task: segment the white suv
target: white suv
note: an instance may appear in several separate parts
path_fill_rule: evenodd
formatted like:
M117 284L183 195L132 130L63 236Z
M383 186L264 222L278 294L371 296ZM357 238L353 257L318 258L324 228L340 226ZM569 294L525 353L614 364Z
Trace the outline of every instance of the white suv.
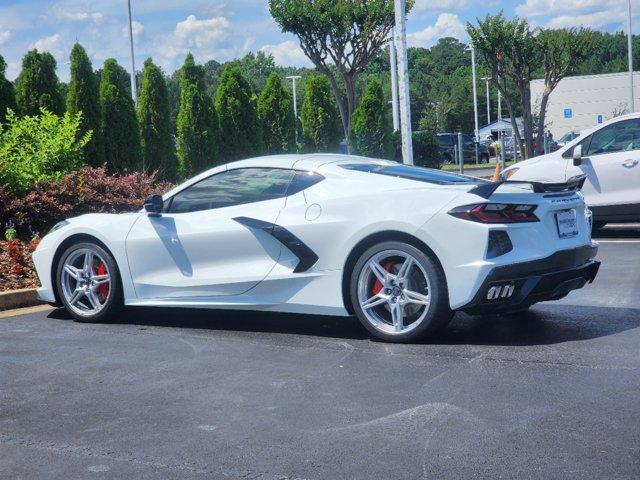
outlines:
M596 127L587 130L556 152L526 160L504 170L501 179L520 180L532 180L557 183L564 182L577 175L586 174L587 178L582 191L588 205L593 212L594 229L602 228L608 222L628 223L640 221L640 113L618 117Z

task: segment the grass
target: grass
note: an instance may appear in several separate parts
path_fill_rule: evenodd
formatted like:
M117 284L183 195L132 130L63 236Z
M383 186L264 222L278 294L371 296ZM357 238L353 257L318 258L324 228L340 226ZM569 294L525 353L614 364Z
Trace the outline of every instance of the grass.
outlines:
M471 170L486 169L495 169L496 163L492 161L491 163L485 164L465 163L464 168L465 171ZM456 164L445 164L447 165L442 165L441 169L447 171L453 171L458 172L460 167ZM513 165L516 162L512 161L508 161L504 163L506 167Z

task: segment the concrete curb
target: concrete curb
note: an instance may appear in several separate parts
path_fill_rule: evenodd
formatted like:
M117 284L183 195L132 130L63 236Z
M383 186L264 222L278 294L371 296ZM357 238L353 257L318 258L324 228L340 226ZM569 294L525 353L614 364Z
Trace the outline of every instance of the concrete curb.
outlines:
M35 288L23 289L4 292L0 292L0 311L21 308L34 306L43 304L43 302L37 299L37 293Z

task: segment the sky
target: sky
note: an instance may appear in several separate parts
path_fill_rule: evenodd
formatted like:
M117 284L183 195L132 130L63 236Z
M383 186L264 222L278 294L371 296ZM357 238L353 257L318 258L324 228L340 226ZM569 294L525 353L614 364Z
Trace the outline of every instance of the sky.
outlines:
M168 73L180 67L188 51L192 52L199 63L209 60L225 61L242 56L250 51L263 51L271 53L279 65L310 66L293 35L282 33L269 14L267 0L235 0L231 2L198 0L131 0L134 20L133 28L138 69L149 56ZM77 40L86 48L96 69L108 58L113 57L130 69L126 0L0 0L0 53L8 63L7 77L12 80L18 75L22 57L29 49L52 52L58 62L58 76L65 82L69 77L68 57L72 46ZM415 0L415 6L408 19L407 28L409 45L429 47L442 37L449 35L466 41L465 24L489 13L496 14L502 9L508 17L519 16L528 19L534 26L567 27L582 25L604 31L626 30L628 0ZM632 0L634 7L634 31L640 32L640 1Z

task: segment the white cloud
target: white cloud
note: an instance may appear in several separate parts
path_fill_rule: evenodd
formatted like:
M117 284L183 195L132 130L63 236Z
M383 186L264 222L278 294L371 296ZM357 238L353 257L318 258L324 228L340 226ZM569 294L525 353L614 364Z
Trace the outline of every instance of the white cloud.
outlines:
M76 22L80 22L91 21L95 23L100 23L104 19L104 15L99 12L93 12L91 13L83 11L68 11L58 6L54 8L54 15L58 20Z
M157 54L161 59L161 64L164 68L177 67L176 62L181 61L183 56L191 52L198 62L213 59L220 61L228 60L244 53L251 43L247 41L240 47L234 42L242 35L234 34L231 22L225 17L221 16L203 19L199 19L194 15L189 15L186 19L177 23L173 33L157 47ZM247 32L241 32L245 38Z
M457 9L466 9L470 6L470 2L467 0L441 0L436 2L433 0L416 0L413 8L411 12L418 12L437 11Z
M467 35L465 27L456 14L446 13L442 13L438 17L435 24L427 27L420 31L408 34L407 41L410 46L429 47L436 43L438 39L445 37L452 37L460 39L465 39Z
M600 28L607 25L618 24L622 24L627 17L627 14L623 11L619 9L617 10L610 10L591 13L580 15L561 15L553 18L547 22L547 26L551 28L564 28L584 26L592 28Z
M134 20L133 22L132 20L132 31L134 39L136 39L143 33L144 29L144 28L143 24L139 22ZM123 35L127 38L129 37L129 29L128 24L127 26L123 27L122 31Z
M34 48L41 52L45 51L56 54L58 53L60 46L60 42L61 38L60 34L56 33L56 34L46 37L40 39L33 43L30 48Z
M0 45L1 45L8 41L11 37L11 31L7 30L0 30Z
M213 17L209 19L198 20L195 15L189 15L186 20L177 23L174 33L174 38L184 46L192 48L206 48L217 42L225 41L229 38L231 25L228 19L224 17Z
M300 67L304 66L308 67L312 65L310 61L306 56L296 41L290 40L285 40L287 41L272 45L264 45L260 50L266 53L273 55L276 64L284 66L293 66Z

